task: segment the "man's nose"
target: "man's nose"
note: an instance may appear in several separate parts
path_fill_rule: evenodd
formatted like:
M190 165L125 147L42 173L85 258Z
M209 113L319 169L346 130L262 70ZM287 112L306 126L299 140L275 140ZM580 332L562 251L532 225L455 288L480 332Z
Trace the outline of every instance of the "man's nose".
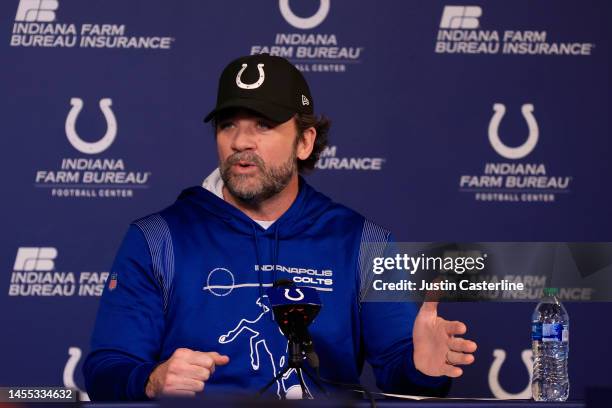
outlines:
M232 139L232 149L236 151L240 151L254 149L256 145L255 140L255 135L252 130L242 126L238 126L236 129Z

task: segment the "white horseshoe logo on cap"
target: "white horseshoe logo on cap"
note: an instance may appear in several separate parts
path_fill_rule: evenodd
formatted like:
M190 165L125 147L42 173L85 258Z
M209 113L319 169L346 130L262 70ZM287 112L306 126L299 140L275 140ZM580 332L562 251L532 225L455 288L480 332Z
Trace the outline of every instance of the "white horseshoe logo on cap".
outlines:
M310 17L304 18L297 16L291 9L289 5L289 0L279 0L279 7L282 15L288 23L297 28L302 29L310 29L315 27L322 23L328 15L330 8L330 0L319 0L319 7L316 13Z
M536 146L539 136L539 132L538 125L533 114L534 108L533 104L524 104L521 109L522 114L528 125L529 133L527 140L521 146L515 147L509 147L500 140L498 133L499 125L504 115L506 110L504 105L496 102L493 106L494 114L490 122L488 132L490 143L496 152L505 158L510 159L519 159L528 155Z
M295 297L290 296L289 293L290 289L285 289L285 290L284 294L287 299L294 301L300 301L304 299L304 295L300 289L299 288L294 290L298 293L299 293L299 296Z
M74 148L83 153L88 154L95 154L100 153L107 149L113 142L117 133L117 123L114 115L110 107L113 101L109 98L104 98L99 101L99 106L102 111L107 124L107 129L105 134L101 139L96 142L87 142L81 139L77 133L75 126L76 120L83 106L83 101L79 98L75 97L70 100L72 107L67 117L65 125L65 131L68 139Z
M257 81L250 84L246 84L241 81L241 76L244 71L247 67L248 64L243 63L241 68L236 77L236 83L239 88L246 89L255 89L261 86L265 79L265 73L263 69L264 64L257 64L257 68L259 73L259 77Z

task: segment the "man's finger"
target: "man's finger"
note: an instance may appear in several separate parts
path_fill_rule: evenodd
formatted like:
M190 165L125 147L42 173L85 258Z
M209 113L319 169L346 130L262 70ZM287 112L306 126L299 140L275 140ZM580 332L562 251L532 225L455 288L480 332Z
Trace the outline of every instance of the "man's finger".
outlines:
M216 365L225 365L229 363L229 357L215 352L201 352L197 351L199 352L195 352L189 362L194 365L196 365L210 370L210 375L214 374Z
M172 390L165 390L164 389L163 394L169 396L183 396L194 397L196 392L192 391L180 390L174 389L170 389Z
M448 334L453 335L460 335L464 334L467 330L467 328L465 324L459 321L449 321L447 322L446 323L446 330Z
M208 381L208 380L212 374L211 369L206 368L198 365L193 364L189 364L186 369L187 376L193 379L204 381Z
M178 379L169 386L166 386L163 393L166 394L171 393L175 391L193 393L202 391L204 388L204 381L201 381L185 377Z
M189 363L203 367L208 369L212 369L214 367L215 363L212 357L209 355L210 353L196 351L190 356Z
M439 302L435 301L426 301L422 303L421 309L422 311L432 313L430 312L437 313L437 307Z
M225 355L222 355L217 352L209 352L208 354L212 357L215 363L215 365L225 365L229 363L229 356Z
M442 374L452 378L456 378L461 376L463 374L463 370L461 368L446 364L445 364L442 370Z
M465 365L472 364L476 358L471 354L467 354L459 352L448 351L446 355L447 362L453 365Z
M180 383L175 386L176 389L184 391L197 392L201 392L204 388L204 381L197 380L188 378L183 378L180 382Z
M475 342L458 337L454 337L449 340L448 344L450 349L457 352L471 353L475 352L477 348L477 344Z

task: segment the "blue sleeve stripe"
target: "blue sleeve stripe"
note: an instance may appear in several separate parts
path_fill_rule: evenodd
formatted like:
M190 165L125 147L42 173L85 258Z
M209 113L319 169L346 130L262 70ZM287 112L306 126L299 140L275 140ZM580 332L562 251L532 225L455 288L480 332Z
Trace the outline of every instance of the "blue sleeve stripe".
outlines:
M371 272L374 258L383 256L386 247L390 236L390 232L368 220L365 220L364 223L360 246L358 263L360 287L359 296L359 302L362 302L374 277Z
M147 242L151 256L153 269L155 277L162 291L164 312L167 310L169 298L172 292L172 285L174 274L174 251L169 227L165 220L157 213L139 220L134 223L143 233Z

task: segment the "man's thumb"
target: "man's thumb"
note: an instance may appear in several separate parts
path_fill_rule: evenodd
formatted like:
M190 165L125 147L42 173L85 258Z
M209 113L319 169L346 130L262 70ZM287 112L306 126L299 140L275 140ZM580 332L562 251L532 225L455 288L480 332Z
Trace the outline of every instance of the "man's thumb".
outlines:
M437 301L426 301L422 304L421 309L423 312L432 313L437 313L437 307L439 302Z
M215 352L211 352L209 357L213 358L215 365L224 365L228 364L230 359L227 355L220 355L219 353Z

